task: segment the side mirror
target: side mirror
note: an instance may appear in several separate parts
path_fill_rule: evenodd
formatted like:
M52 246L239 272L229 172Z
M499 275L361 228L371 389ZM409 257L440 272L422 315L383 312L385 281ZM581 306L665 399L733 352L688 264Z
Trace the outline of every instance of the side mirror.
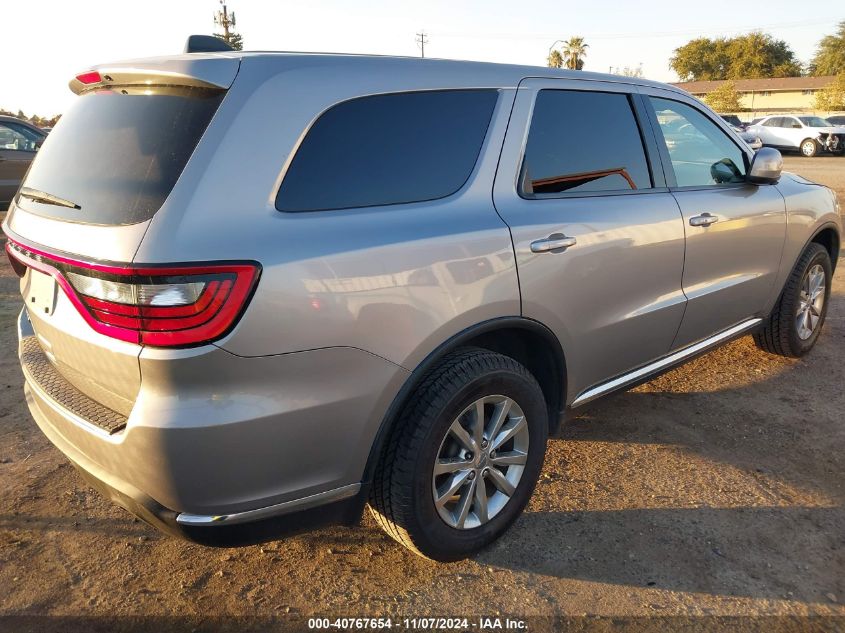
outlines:
M756 153L752 161L750 169L747 178L748 182L756 184L776 184L781 175L783 164L783 160L779 151L769 147L761 147Z
M723 159L711 165L710 171L711 177L715 183L720 184L735 182L740 182L743 180L741 172L737 168L730 159Z

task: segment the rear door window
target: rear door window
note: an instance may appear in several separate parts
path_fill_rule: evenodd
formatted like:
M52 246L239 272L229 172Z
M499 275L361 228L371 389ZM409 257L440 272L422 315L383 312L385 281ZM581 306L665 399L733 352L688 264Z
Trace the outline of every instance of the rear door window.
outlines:
M44 216L102 225L132 224L150 219L168 196L223 98L225 91L194 88L155 88L95 91L78 97L46 139L37 155L23 186L74 203L78 209L40 203L25 199L21 203L27 210Z
M630 100L627 94L549 89L539 91L536 99L523 163L520 192L525 197L536 197L597 192L628 191L651 188L652 184L643 143Z
M478 159L498 96L498 91L485 89L411 92L363 97L341 103L329 109L311 127L292 160L276 197L276 209L287 212L303 212L410 203L444 198L458 191L467 181Z

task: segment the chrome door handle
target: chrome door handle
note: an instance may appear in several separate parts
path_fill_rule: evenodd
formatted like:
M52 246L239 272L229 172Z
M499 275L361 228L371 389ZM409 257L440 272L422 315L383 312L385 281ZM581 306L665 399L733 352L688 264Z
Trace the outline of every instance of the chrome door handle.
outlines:
M575 237L569 237L559 233L551 235L547 238L531 242L530 247L531 251L535 253L542 253L557 250L563 250L576 245L577 241Z
M692 226L702 226L706 227L717 222L719 218L706 212L700 215L694 216L689 219L689 224Z

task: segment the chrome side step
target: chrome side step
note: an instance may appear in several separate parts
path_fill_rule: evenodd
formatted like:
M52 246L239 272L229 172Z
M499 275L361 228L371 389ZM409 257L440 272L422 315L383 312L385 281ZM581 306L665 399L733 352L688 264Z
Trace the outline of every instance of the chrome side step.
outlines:
M588 389L578 395L571 405L571 408L575 408L598 398L606 394L636 383L652 374L656 374L669 367L679 364L685 360L752 329L762 322L762 318L753 318L738 324L728 329L649 364Z

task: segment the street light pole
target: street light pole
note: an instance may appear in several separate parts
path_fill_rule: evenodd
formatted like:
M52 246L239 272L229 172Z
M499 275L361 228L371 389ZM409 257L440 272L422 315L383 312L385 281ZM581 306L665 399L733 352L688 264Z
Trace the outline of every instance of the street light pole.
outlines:
M553 43L549 48L547 56L547 63L549 62L551 53L554 48L557 44L562 43L565 41L561 39L559 39L554 42Z

